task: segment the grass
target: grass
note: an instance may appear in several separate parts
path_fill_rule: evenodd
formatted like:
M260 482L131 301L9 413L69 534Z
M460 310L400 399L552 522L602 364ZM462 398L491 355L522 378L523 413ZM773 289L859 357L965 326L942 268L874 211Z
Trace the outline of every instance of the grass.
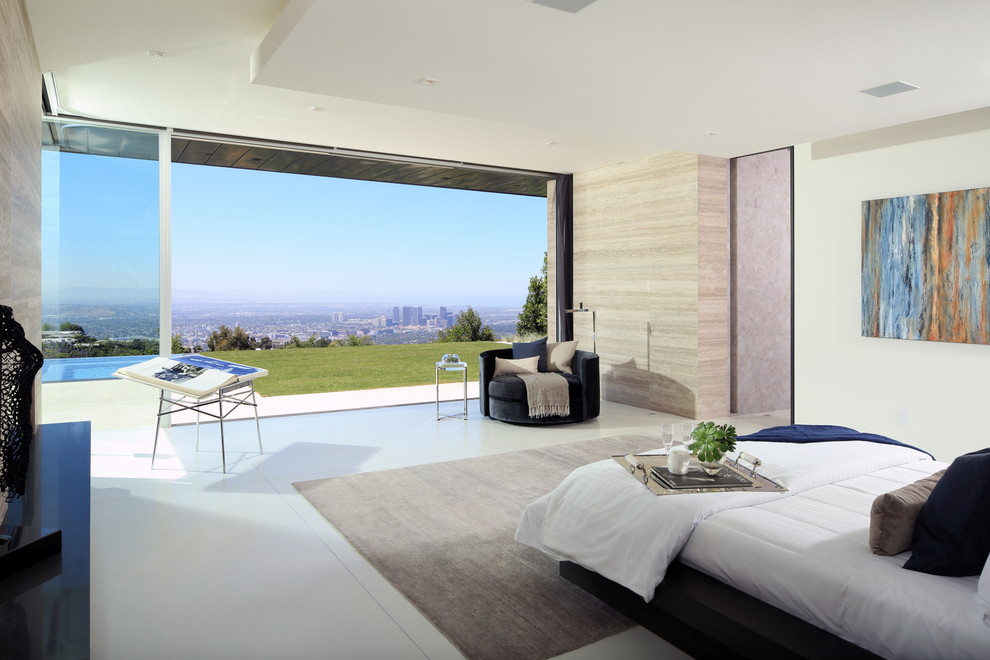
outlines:
M266 369L270 375L255 381L256 391L265 396L273 396L372 389L435 384L435 364L445 353L457 353L468 366L468 380L478 380L478 356L481 352L495 348L505 348L507 344L492 342L463 342L459 343L441 343L286 349L263 351L228 351L203 353L217 358ZM441 374L441 383L447 380L461 382L461 373L451 374Z

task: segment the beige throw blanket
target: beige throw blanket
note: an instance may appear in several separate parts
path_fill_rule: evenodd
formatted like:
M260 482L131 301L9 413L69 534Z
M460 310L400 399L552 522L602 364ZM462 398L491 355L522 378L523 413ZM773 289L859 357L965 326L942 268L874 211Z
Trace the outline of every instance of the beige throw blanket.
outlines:
M568 385L567 381L562 375L555 373L538 373L534 374L518 374L526 385L530 418L538 418L552 416L566 416L570 415Z

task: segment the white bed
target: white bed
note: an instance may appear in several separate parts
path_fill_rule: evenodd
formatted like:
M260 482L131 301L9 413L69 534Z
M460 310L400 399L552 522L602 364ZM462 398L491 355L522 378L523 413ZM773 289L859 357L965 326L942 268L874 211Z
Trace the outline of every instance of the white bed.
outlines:
M990 659L990 627L985 626L975 600L978 577L943 577L901 569L909 553L889 557L872 554L868 543L870 507L876 496L927 476L943 465L924 460L820 487L772 503L717 513L698 526L681 553L680 561L883 657L904 658Z
M739 443L739 448L764 458L764 473L791 489L784 494L699 494L656 497L611 460L575 470L559 487L527 508L517 531L517 538L561 560L571 561L600 574L649 600L670 562L679 554L681 562L880 656L891 658L990 658L990 628L984 624L976 600L978 578L946 578L901 569L908 553L891 558L872 554L868 541L870 506L876 496L925 477L946 466L910 448L860 442L801 444Z

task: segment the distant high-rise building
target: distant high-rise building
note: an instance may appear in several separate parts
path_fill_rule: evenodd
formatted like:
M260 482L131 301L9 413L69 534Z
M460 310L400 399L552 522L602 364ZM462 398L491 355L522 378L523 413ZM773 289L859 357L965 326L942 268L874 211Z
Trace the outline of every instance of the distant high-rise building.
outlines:
M404 306L402 308L401 324L407 326L413 325L414 318L414 307Z
M395 325L402 323L402 318L400 309L398 306L394 306L392 312L392 320Z
M424 325L424 322L422 308L423 307L419 306L415 308L415 321L414 325L420 326Z
M448 315L447 308L443 306L440 306L437 318L438 322L438 327L444 327L444 323L448 320Z

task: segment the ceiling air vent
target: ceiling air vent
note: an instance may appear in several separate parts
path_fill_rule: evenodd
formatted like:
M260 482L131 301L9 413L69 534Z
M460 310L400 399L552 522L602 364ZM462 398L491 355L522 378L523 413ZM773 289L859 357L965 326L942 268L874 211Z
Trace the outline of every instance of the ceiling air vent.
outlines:
M860 91L860 92L879 98L885 97L917 89L920 87L901 81L897 81Z
M572 13L576 13L594 2L596 0L532 0L534 3Z

